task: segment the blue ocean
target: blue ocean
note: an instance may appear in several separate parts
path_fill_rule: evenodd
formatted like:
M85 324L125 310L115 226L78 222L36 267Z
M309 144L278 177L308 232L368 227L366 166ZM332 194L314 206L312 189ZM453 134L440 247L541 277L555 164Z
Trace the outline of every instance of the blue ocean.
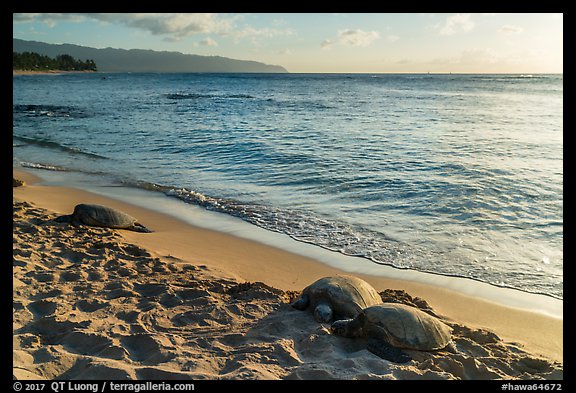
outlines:
M22 75L13 77L13 164L21 167L86 174L103 183L143 189L241 219L246 222L342 254L361 257L374 264L458 277L563 299L563 75L311 74L94 74Z

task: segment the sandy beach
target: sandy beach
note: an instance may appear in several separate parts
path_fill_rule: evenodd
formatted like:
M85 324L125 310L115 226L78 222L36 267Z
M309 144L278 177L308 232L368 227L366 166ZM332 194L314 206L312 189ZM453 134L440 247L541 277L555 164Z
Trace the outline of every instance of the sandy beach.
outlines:
M74 188L43 186L30 173L14 168L13 177L26 183L13 187L13 377L20 379L414 379L563 379L563 320L545 315L508 307L446 289L415 282L363 275L357 275L372 284L385 300L406 303L432 312L453 328L454 348L433 352L407 351L413 360L404 364L389 362L368 351L365 340L337 337L330 333L329 324L318 324L309 312L297 311L289 305L305 287L321 277L345 273L315 260L256 242L193 226L173 217ZM146 233L72 225L53 221L58 215L70 214L77 203L98 203L119 209L135 217L154 232Z

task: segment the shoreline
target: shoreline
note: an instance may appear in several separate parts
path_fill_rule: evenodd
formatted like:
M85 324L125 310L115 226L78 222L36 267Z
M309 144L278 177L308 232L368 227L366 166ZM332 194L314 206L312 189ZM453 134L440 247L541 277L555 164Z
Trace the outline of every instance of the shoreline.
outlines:
M520 310L529 311L559 319L563 319L563 300L546 294L524 291L510 287L491 284L473 277L433 273L414 269L403 269L388 265L375 263L366 257L349 255L326 248L316 244L298 240L285 233L268 230L237 217L184 202L166 195L162 192L152 191L136 187L112 185L85 174L53 171L26 167L16 167L40 177L44 185L77 188L99 195L121 201L176 218L191 226L207 229L264 244L308 258L350 274L381 277L419 283L435 287L448 289L454 292Z
M14 177L24 180L28 185L13 189L13 198L33 203L37 206L61 214L69 214L76 203L99 203L118 208L136 217L155 231L149 235L125 231L118 231L124 240L160 255L166 255L191 263L200 263L212 269L222 277L239 281L261 282L284 291L299 291L320 277L335 274L351 274L316 260L258 242L209 229L196 227L174 217L107 197L74 188L46 186L35 183L39 179L23 169L13 167ZM353 273L373 285L378 292L387 289L401 289L413 296L425 299L436 312L450 320L476 328L489 329L506 341L520 344L527 351L557 361L563 362L563 319L510 307L436 286L394 278Z

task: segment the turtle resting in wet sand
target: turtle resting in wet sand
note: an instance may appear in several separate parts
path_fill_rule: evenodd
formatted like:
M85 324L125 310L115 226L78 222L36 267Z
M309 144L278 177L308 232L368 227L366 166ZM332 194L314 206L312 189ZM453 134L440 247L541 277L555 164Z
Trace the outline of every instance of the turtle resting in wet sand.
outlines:
M377 292L370 284L354 276L340 275L337 276L325 277L318 280L305 288L299 298L291 304L293 307L299 310L312 309L316 320L321 323L344 318L353 318L362 310L368 307L382 302L380 295Z
M69 222L77 226L82 224L92 226L105 227L117 229L125 229L140 232L152 232L148 228L137 222L135 218L121 211L105 206L93 204L77 204L72 214L61 216L54 220L58 222Z
M438 350L447 347L451 340L452 328L435 317L408 305L392 303L383 303L363 309L354 319L341 320L334 322L330 329L334 334L346 337L363 337L368 338L368 350L384 359L400 363L408 362L411 358L400 348L424 351Z

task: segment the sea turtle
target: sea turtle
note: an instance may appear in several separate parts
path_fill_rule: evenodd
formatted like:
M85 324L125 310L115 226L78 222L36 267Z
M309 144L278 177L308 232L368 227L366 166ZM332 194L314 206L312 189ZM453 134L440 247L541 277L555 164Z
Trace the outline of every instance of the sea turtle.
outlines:
M333 323L329 329L335 334L346 337L368 337L368 350L385 359L401 363L409 361L410 357L399 348L424 351L438 350L447 347L451 340L452 328L437 318L411 306L393 303L384 303L363 309L354 319L339 320Z
M13 187L19 187L25 185L25 182L19 179L17 179L13 177Z
M354 318L362 309L376 304L381 303L381 297L373 287L365 281L353 276L342 275L321 278L304 289L298 299L292 303L293 307L299 310L304 310L309 307L313 310L315 319L320 323L345 318Z
M58 222L69 222L75 225L79 225L83 224L91 226L106 227L117 229L124 229L148 233L152 231L147 228L138 222L135 218L121 211L105 206L93 204L77 204L72 214L61 216L55 219Z

